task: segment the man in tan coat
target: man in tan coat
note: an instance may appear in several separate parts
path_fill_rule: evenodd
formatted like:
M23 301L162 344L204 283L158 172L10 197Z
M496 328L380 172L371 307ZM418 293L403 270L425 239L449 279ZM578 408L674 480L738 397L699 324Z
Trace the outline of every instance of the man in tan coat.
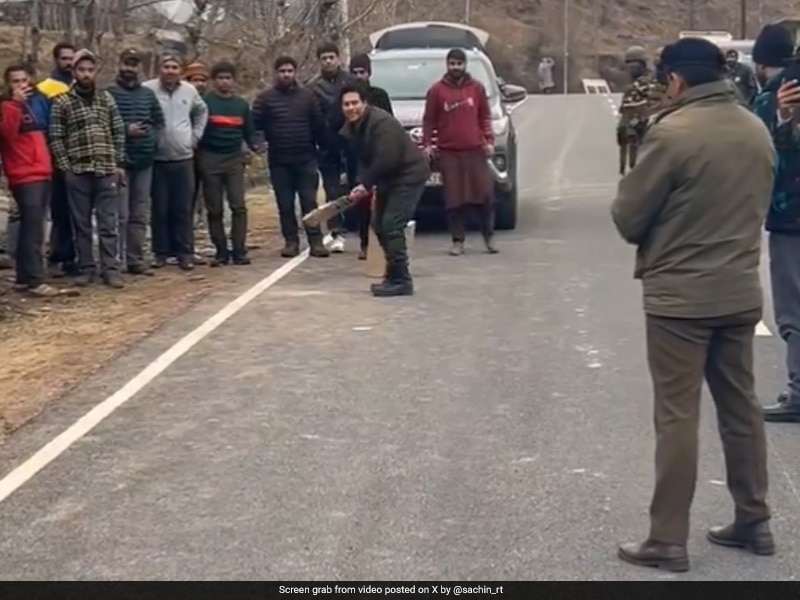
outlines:
M708 541L723 546L745 548L757 554L774 554L774 545L768 522L766 446L763 418L754 390L753 357L754 330L762 315L762 291L758 273L762 227L770 202L776 156L770 136L758 118L739 104L723 78L724 58L718 48L706 40L686 38L667 48L662 55L673 104L657 116L645 136L639 163L621 182L611 213L622 238L637 246L635 277L642 280L646 318L647 356L654 389L656 442L655 489L650 509L651 531L645 543L620 545L618 557L633 564L676 571L688 570L689 513L697 478L699 413L703 380L707 381L716 407L726 464L729 489L736 507L733 524L708 531Z

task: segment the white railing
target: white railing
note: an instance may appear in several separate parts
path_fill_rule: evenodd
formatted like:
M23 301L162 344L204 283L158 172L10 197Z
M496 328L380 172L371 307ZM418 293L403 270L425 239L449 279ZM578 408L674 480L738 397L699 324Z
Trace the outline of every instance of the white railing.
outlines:
M582 82L585 94L591 94L610 95L610 89L607 82L603 79L583 79Z

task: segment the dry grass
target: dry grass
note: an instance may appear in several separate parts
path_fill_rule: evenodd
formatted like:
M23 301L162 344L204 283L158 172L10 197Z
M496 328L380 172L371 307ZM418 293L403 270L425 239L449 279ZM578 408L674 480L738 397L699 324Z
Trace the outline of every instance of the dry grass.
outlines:
M29 299L9 290L10 284L5 276L0 281L0 338L2 342L2 369L0 373L0 440L37 415L56 399L126 349L212 292L230 284L234 268L218 269L199 267L189 276L174 268L164 269L155 277L130 281L124 290L114 291L98 286L82 292L80 296L49 300ZM255 264L277 249L280 236L277 230L277 218L272 194L263 187L247 194L250 217L249 242Z

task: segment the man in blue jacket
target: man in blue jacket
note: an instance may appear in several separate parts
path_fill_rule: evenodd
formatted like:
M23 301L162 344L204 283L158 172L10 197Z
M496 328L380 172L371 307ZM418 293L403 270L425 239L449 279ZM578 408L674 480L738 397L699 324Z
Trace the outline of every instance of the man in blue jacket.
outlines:
M119 220L119 247L121 265L126 265L128 273L135 275L151 275L152 271L147 269L144 259L144 247L147 231L147 222L149 213L153 166L156 147L155 132L164 127L164 114L153 90L143 86L140 77L141 57L135 49L126 49L121 53L119 70L116 82L108 90L115 99L126 129L126 182L120 189Z
M769 239L770 274L775 317L779 332L787 347L786 359L788 375L788 387L775 404L764 408L765 421L800 422L800 138L796 132L797 119L796 108L800 102L800 81L787 81L785 70L790 65L794 55L794 44L789 31L778 25L767 25L761 31L754 45L752 55L762 90L753 100L752 109L763 121L771 133L779 158L772 197L772 202L766 223Z

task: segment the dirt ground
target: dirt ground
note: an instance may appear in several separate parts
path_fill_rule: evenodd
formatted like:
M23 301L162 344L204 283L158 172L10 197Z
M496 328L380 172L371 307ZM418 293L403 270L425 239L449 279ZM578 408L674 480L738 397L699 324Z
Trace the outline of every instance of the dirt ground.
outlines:
M274 201L268 189L263 187L248 191L249 227L248 242L254 265L216 269L198 265L192 273L185 274L173 266L161 270L153 277L135 279L126 277L126 289L113 291L99 285L80 291L80 296L46 300L29 298L11 290L10 270L0 271L0 425L0 440L42 412L48 405L123 351L212 292L225 286L235 275L233 269L257 269L261 258L274 255L281 243ZM205 230L198 232L198 251L207 246Z

